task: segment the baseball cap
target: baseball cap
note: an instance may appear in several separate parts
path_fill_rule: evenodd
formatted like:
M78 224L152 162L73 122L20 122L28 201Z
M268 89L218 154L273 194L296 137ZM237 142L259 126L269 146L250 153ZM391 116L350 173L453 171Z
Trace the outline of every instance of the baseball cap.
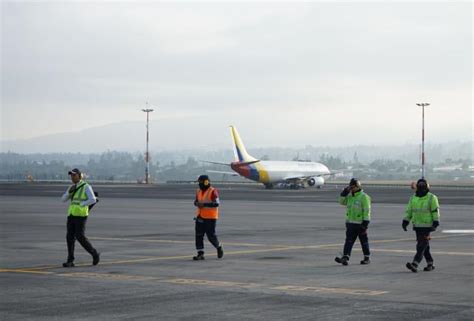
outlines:
M79 174L80 176L81 172L79 169L75 168L73 169L68 172L68 175L72 175Z

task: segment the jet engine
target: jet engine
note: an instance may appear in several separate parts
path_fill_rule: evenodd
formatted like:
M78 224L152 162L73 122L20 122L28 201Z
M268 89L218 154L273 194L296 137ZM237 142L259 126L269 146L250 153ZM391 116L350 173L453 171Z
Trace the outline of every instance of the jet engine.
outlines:
M323 185L324 185L325 181L323 177L315 176L317 177L312 177L307 180L307 184L310 186L315 186L319 187Z

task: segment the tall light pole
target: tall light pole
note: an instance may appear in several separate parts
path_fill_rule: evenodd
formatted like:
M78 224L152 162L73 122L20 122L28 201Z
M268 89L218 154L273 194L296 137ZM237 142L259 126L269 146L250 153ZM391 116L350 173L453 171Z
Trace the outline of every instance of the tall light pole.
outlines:
M149 170L149 113L154 111L154 110L149 108L148 108L146 108L141 110L147 114L146 133L146 147L145 160L146 164L145 173L145 183L148 184L149 184L149 177L150 179ZM148 107L148 103L146 103L147 107Z
M425 107L431 105L428 103L418 103L415 105L422 107L422 153L421 157L422 167L422 177L424 180L425 176L425 155L424 148L425 134L424 123Z

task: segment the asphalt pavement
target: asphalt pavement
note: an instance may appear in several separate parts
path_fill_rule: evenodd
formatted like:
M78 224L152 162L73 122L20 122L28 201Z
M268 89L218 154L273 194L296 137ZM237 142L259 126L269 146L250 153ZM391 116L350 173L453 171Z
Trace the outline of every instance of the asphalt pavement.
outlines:
M344 208L336 203L339 187L298 190L265 190L259 186L220 185L222 207L217 230L225 251L224 259L217 259L215 249L206 241L206 261L193 262L194 248L193 201L195 185L96 185L102 199L88 218L87 236L102 255L102 262L97 266L91 266L91 257L76 244L76 267L68 269L59 267L66 257L65 230L67 204L61 203L59 197L67 186L63 184L0 184L0 191L0 320L381 320L473 320L474 312L474 233L472 189L433 189L440 197L442 219L440 228L433 236L431 248L437 268L432 272L411 273L404 265L413 258L415 247L414 231L404 232L401 228L405 205L411 193L409 189L398 188L366 189L374 201L369 234L372 252L372 263L366 267L359 264L362 254L359 243L355 245L349 267L335 264L334 258L341 251L344 238Z

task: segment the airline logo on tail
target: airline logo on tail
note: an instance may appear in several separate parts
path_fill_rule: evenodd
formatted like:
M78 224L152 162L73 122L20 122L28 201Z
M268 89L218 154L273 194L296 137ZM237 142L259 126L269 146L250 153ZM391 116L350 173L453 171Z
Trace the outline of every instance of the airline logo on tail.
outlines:
M234 126L230 126L231 135L233 142L235 158L236 161L241 162L249 162L257 160L253 157L249 155L239 135L237 130Z
M234 126L230 126L231 135L233 142L235 159L236 161L231 164L231 168L242 176L265 184L269 182L269 176L267 171L264 167L259 160L249 155L239 135L237 130Z

